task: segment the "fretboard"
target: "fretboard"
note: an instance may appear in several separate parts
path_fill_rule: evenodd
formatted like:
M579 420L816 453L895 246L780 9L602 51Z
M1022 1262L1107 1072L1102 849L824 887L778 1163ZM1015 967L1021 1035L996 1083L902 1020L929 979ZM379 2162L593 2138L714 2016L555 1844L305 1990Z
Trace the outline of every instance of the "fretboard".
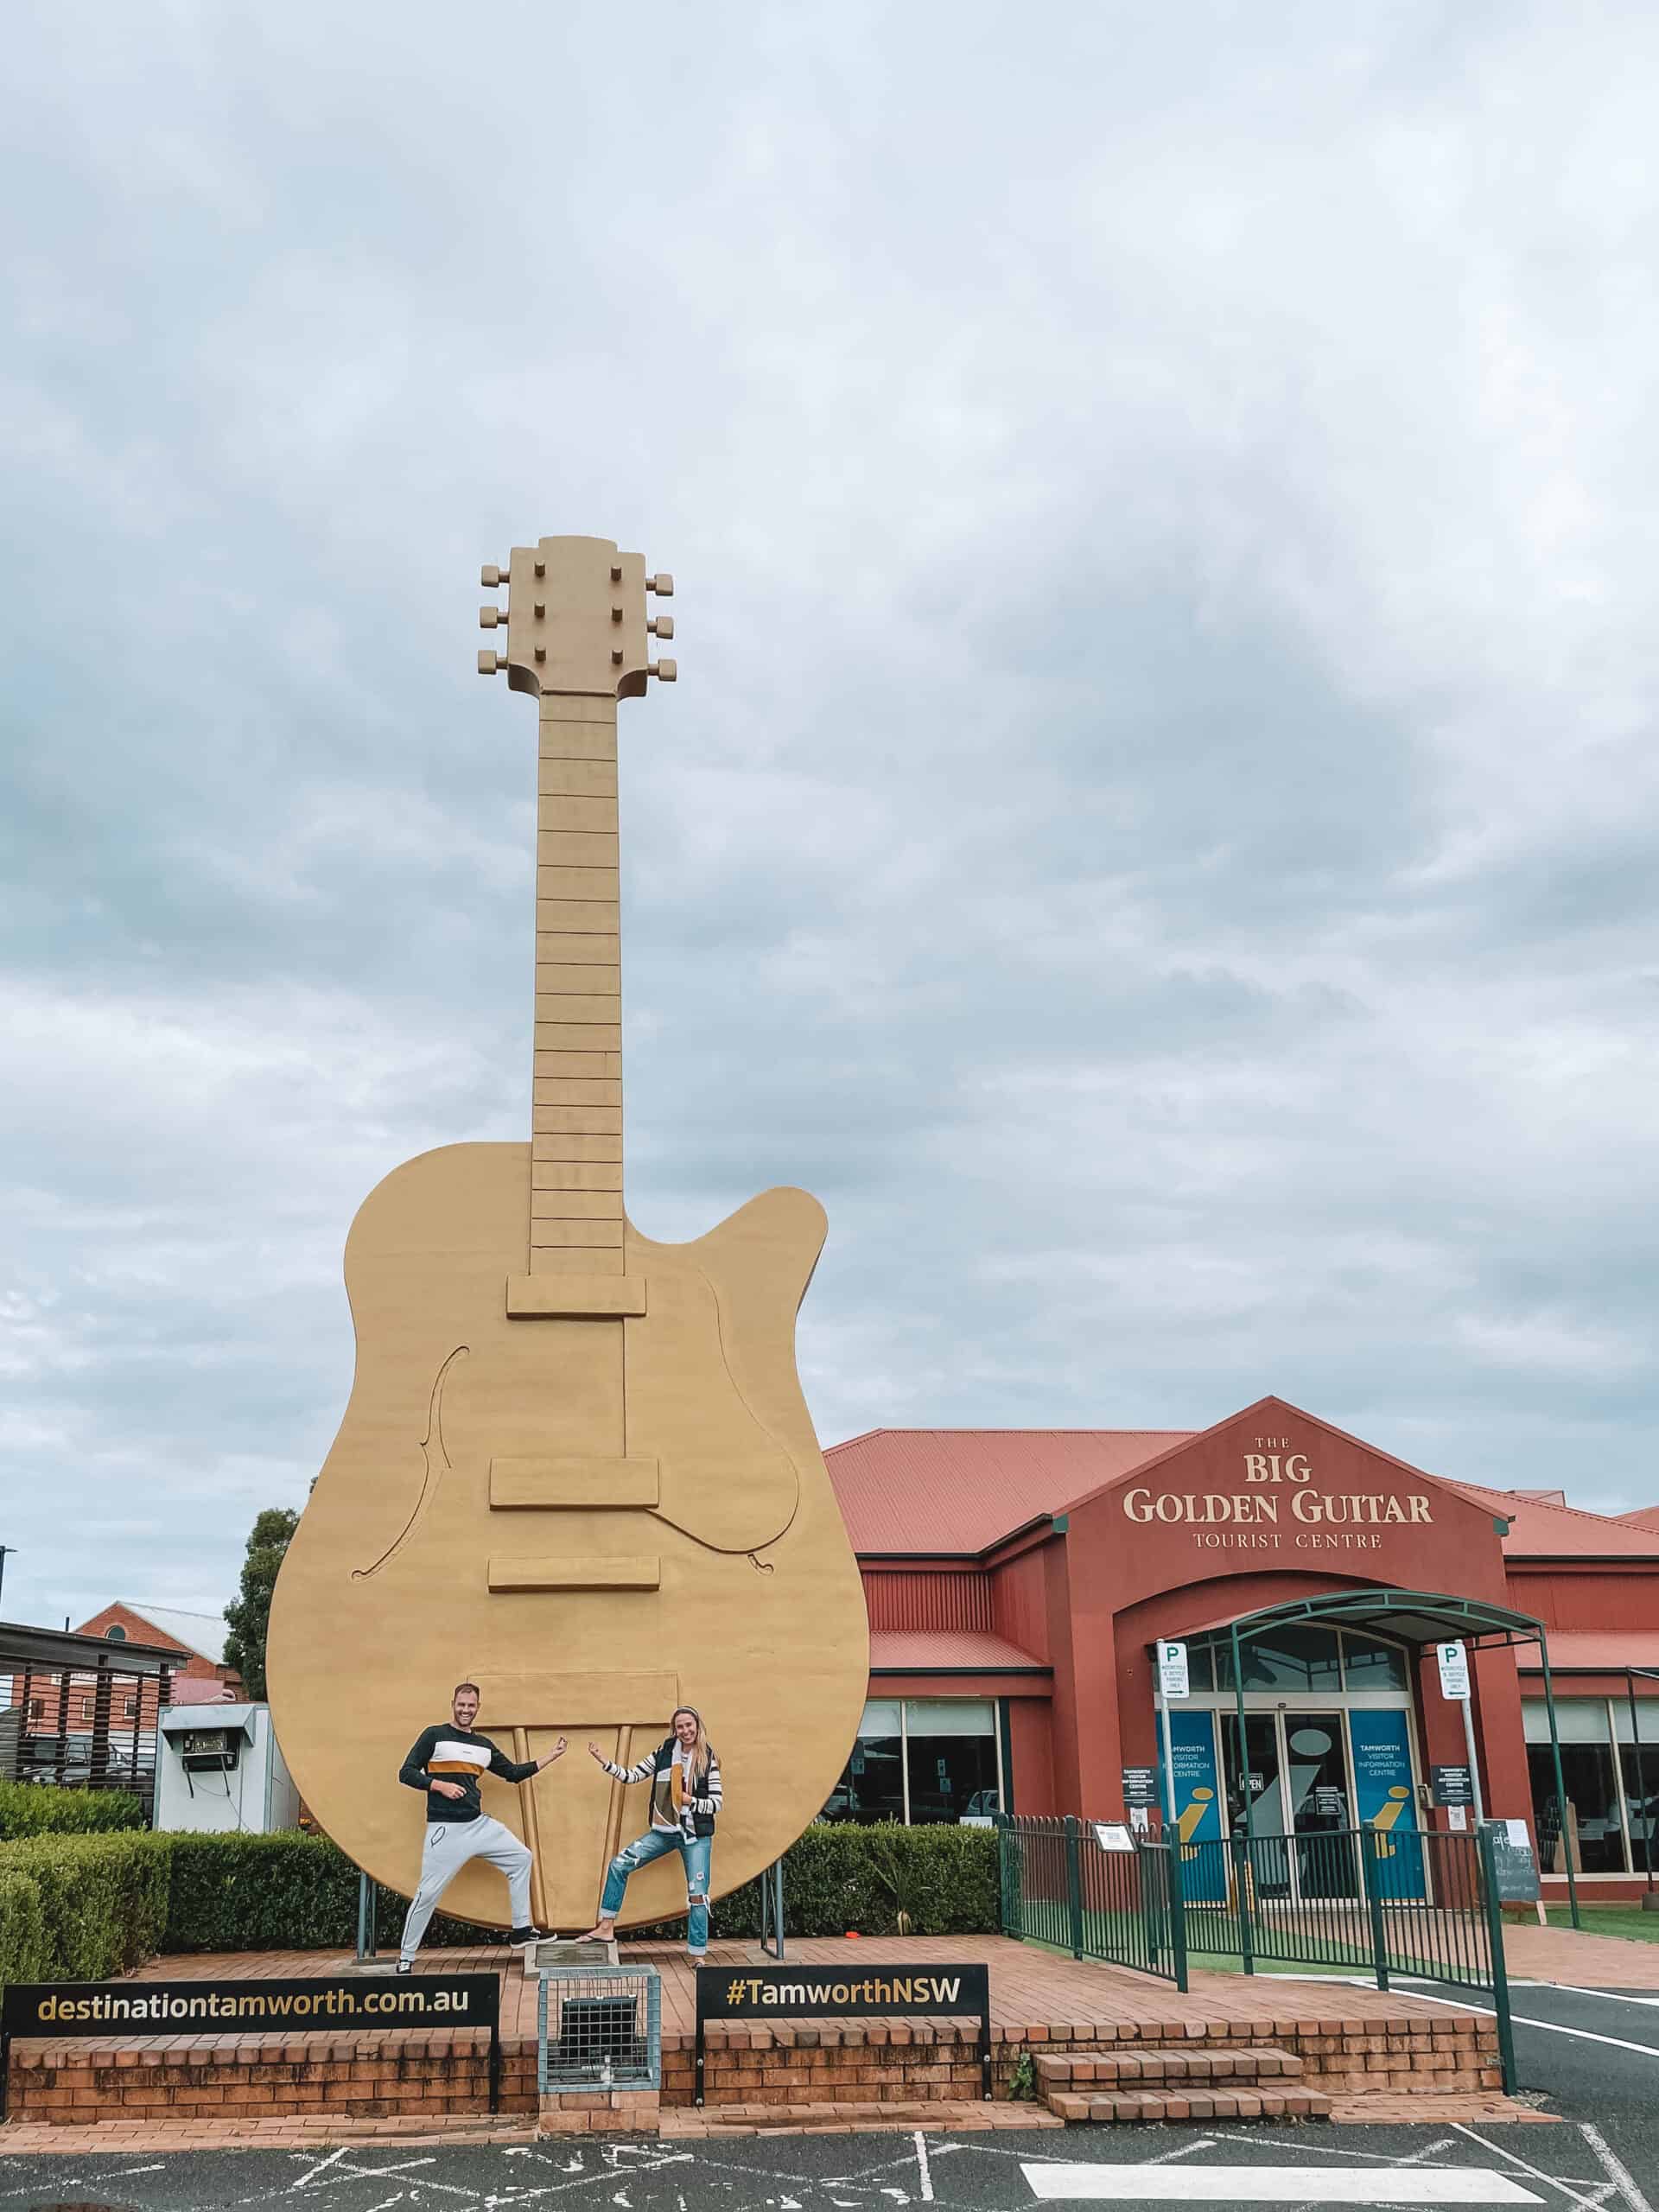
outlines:
M601 697L553 695L540 699L530 1274L621 1274L623 1226L616 702Z

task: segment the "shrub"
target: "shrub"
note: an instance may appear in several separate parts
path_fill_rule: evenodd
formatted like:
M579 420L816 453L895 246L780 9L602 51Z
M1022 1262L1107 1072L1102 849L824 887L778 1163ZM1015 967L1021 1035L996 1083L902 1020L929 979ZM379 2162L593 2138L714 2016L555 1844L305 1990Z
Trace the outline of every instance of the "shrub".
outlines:
M173 1838L172 1888L163 1947L169 1953L355 1947L359 1871L328 1839L288 1831L270 1834L177 1834ZM438 1914L426 1940L432 1944L466 1944L499 1940L469 1924ZM381 1891L378 1909L379 1942L396 1941L404 1907L394 1893Z
M136 1794L122 1790L58 1786L50 1784L0 1780L0 1840L49 1834L84 1834L142 1829L146 1822L143 1802Z
M893 1935L899 1933L899 1914L906 1913L912 1935L995 1934L999 1927L998 1848L994 1831L940 1824L910 1827L892 1822L860 1826L823 1823L809 1827L785 1855L784 1873L785 1933L791 1936ZM760 1882L756 1879L717 1902L712 1911L712 1931L716 1938L753 1938L760 1935ZM682 1919L648 1931L673 1938L683 1929Z
M137 1965L156 1954L166 1927L172 1839L165 1836L121 1834L96 1835L44 1835L0 1845L0 1878L9 1878L0 1907L21 1932L15 1946L19 1963L7 1968L9 1978L101 1980Z
M9 1984L45 1979L47 1972L47 1954L40 1888L23 1868L0 1864L0 1990Z

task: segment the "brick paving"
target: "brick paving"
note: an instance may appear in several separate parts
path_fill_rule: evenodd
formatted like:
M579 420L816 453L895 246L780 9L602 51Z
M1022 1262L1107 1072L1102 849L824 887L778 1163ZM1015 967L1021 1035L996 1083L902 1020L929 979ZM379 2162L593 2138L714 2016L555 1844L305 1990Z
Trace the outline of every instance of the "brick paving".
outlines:
M1565 1906L1549 1904L1552 1923L1546 1928L1526 1923L1508 1923L1505 1927L1504 1955L1510 1974L1514 1978L1558 1982L1573 1986L1659 1991L1659 1942L1573 1929Z

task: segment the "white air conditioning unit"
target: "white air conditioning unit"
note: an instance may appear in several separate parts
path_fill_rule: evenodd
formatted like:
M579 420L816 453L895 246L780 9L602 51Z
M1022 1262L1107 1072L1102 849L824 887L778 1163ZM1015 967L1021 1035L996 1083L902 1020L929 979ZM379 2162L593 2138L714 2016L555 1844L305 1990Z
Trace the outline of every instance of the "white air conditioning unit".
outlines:
M264 1833L298 1826L299 1796L285 1766L265 1704L217 1704L168 1707L159 1714L154 1827L158 1831Z

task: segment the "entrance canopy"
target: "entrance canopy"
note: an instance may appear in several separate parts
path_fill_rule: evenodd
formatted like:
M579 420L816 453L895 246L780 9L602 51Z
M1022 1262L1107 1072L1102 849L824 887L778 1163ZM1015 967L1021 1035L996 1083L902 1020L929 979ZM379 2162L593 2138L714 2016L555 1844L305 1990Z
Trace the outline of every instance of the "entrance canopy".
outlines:
M1241 1648L1293 1626L1366 1629L1420 1648L1448 1641L1487 1647L1538 1644L1558 1802L1567 1802L1546 1632L1539 1619L1488 1602L1449 1594L1371 1586L1291 1600L1189 1632L1185 1641L1212 1652L1229 1651L1232 1658L1231 1686L1236 1698L1241 1746L1244 1740L1245 1707ZM1581 1925L1571 1849L1565 1856L1572 1924Z
M1255 1641L1289 1624L1370 1628L1408 1644L1423 1645L1451 1640L1482 1645L1535 1643L1547 1649L1545 1630L1537 1619L1487 1602L1445 1594L1376 1587L1325 1593L1310 1599L1289 1601L1192 1632L1185 1640L1212 1648Z

